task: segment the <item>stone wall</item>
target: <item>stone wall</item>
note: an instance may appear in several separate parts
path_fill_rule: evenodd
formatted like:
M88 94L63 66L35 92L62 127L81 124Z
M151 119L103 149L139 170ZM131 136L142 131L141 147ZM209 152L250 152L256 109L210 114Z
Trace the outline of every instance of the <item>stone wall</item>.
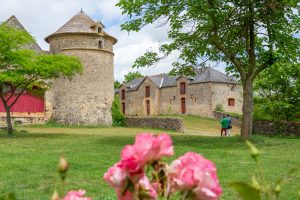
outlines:
M41 117L37 117L31 116L33 117L12 117L12 122L13 124L24 125L44 124L46 122L45 117L39 116ZM7 127L6 121L6 117L0 116L0 127Z
M113 85L114 81L114 65L113 61L114 57L113 50L113 41L112 41L99 35L69 34L71 35L63 34L65 35L57 35L53 36L49 39L51 52L55 54L62 53L67 55L79 57L83 65L83 74L74 76L71 80L61 78L54 80L52 105L53 107L52 119L60 123L67 124L73 124L96 125L100 124L111 125L112 121L111 112L111 107L114 95L114 89ZM103 40L104 44L103 48L99 50L98 45L99 40Z
M256 120L254 121L253 132L257 134L268 135L275 135L294 136L299 136L300 138L300 123L294 122L278 122L264 121L260 121Z
M211 106L212 104L212 111L215 109L218 104L222 105L223 108L225 112L242 114L243 96L243 92L242 87L241 85L237 85L222 83L212 83L211 87L212 95ZM229 106L228 103L228 99L230 99L230 98L234 99L234 106Z
M240 116L238 116L230 115L231 119L233 125L238 126L240 127L241 125L242 120ZM214 117L215 119L220 120L221 120L222 116L226 115L228 114L220 112L214 111L213 110Z
M126 116L125 121L126 126L130 127L134 127L149 128L166 130L178 132L182 133L184 127L182 118L172 118L152 117L127 117Z

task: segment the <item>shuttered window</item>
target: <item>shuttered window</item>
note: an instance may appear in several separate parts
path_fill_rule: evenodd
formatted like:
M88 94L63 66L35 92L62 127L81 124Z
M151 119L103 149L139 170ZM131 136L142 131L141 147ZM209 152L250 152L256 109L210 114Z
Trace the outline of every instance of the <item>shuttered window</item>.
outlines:
M183 83L180 83L180 93L181 95L186 94L186 86L185 82L181 82Z
M150 97L150 86L146 86L145 89L145 97Z
M124 100L125 100L125 90L122 90L121 93L121 99Z
M229 98L228 101L228 106L235 106L235 99L233 98Z

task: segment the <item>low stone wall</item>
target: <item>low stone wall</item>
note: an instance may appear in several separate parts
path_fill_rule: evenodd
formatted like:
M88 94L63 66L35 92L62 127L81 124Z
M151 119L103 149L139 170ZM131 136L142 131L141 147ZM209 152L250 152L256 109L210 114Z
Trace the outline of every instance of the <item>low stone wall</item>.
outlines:
M229 114L230 118L231 116L231 121L233 125L238 126L240 127L242 122L242 120L240 116L234 116ZM220 120L221 120L222 116L226 115L228 114L224 113L215 111L213 113L215 119Z
M125 121L126 126L131 127L151 128L156 129L168 130L178 132L183 132L183 119L181 118L173 118L153 117L127 117L126 116Z
M257 134L268 135L275 135L294 136L299 136L300 138L300 123L296 122L280 122L264 121L260 121L256 120L254 121L253 132Z
M11 117L13 125L14 124L22 125L26 125L41 124L44 124L46 122L45 117L12 117L12 119ZM6 121L6 117L4 117L0 116L0 127L7 127Z

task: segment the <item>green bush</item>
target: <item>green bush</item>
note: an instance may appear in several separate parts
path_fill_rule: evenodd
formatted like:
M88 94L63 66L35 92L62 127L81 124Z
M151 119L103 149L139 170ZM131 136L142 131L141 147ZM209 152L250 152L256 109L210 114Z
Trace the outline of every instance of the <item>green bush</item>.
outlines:
M224 112L224 109L222 104L217 104L215 108L215 111L220 112Z
M125 117L123 113L121 112L119 96L117 95L115 95L114 100L112 104L112 119L113 121L112 125L115 126L125 126Z

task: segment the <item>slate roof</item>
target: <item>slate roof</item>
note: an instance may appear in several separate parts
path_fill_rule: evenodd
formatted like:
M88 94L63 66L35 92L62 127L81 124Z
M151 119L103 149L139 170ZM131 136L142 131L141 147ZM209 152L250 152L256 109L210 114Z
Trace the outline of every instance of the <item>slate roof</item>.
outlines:
M189 80L189 84L193 84L209 82L222 83L236 83L237 79L228 76L221 72L214 69L210 67L206 67L206 68L199 69L194 73L196 73L195 77L177 76L168 76L167 74L163 74L151 76L140 78L133 80L125 84L128 89L128 91L133 91L137 90L144 80L147 78L153 82L158 88L172 87L177 86L177 82L179 78L184 77L188 79Z
M14 14L13 16L12 16L3 23L5 23L9 26L14 27L12 28L20 29L24 31L25 31L30 34L24 27L16 17ZM27 44L24 48L33 50L38 52L42 52L42 50L40 46L35 42L31 43L33 44L28 45Z
M60 28L54 33L44 39L48 42L51 37L58 34L74 33L93 34L99 34L97 29L93 29L92 27L97 26L104 28L104 25L100 22L96 22L87 15L81 10L79 13L74 16ZM109 37L113 39L115 44L117 41L117 39L115 38L103 31L103 35Z

